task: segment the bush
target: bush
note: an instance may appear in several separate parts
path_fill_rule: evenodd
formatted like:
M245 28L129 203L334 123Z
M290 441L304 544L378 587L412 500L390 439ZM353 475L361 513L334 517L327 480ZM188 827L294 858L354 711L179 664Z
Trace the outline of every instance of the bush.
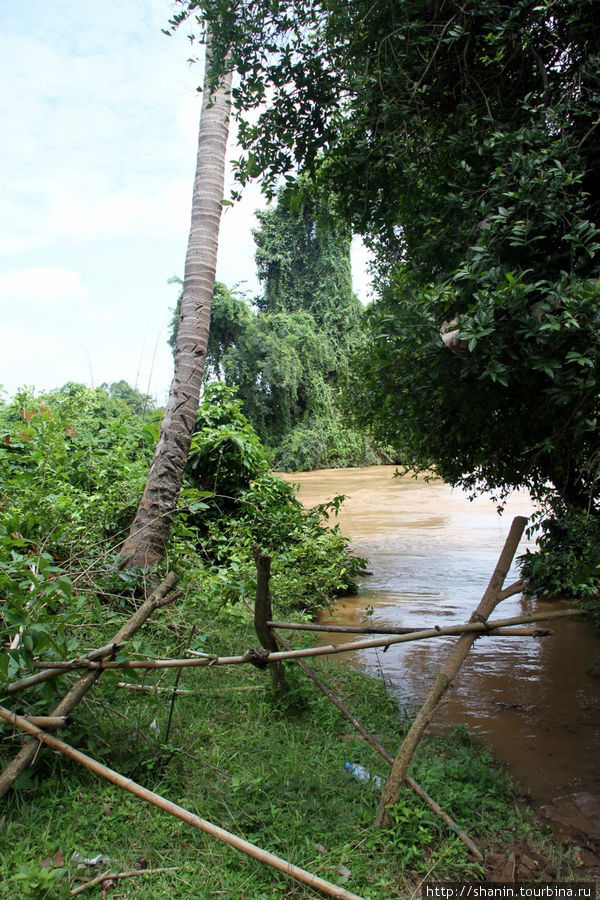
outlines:
M398 453L388 448L374 444L363 432L337 421L331 419L317 420L310 422L303 422L285 436L275 451L274 464L279 471L307 471L324 468L337 468L402 463Z
M563 511L544 519L536 553L529 551L521 557L522 573L531 593L552 598L560 594L576 599L591 611L596 627L600 628L600 604L597 596L600 586L600 521L597 516L579 511Z
M207 386L197 417L197 430L193 437L188 467L187 483L171 539L172 555L185 555L203 594L219 602L235 602L244 596L252 597L255 589L255 574L252 550L256 546L273 557L272 595L274 604L281 610L301 609L312 615L332 602L336 596L357 590L357 578L364 569L364 560L349 556L348 541L338 530L325 527L322 520L340 505L341 498L312 510L305 510L297 498L294 486L269 473L269 456L243 412L235 390L218 382Z
M192 439L187 468L188 482L195 487L230 497L238 497L241 491L248 487L251 481L268 470L270 465L269 457L255 431L241 411L242 403L236 397L237 390L219 382L213 382L206 386L197 415L195 432Z
M129 403L112 397L102 388L93 390L69 383L63 390L39 397L28 391L21 391L10 402L0 405L0 595L3 601L0 616L0 639L6 651L0 655L0 679L12 680L22 668L29 668L35 658L75 655L78 651L78 640L69 626L88 617L103 581L115 577L109 570L124 529L128 527L140 497L157 432L155 412L146 419L133 415ZM79 594L75 589L74 581L86 572Z

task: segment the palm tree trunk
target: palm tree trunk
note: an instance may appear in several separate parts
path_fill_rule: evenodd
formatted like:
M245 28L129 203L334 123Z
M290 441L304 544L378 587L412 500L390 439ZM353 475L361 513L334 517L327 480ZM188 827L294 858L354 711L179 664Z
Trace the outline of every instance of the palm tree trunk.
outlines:
M173 378L159 438L142 499L128 537L121 552L121 559L129 565L153 567L163 557L185 470L199 400L210 325L210 311L215 279L220 221L224 191L226 152L230 115L231 72L224 76L214 94L210 95L208 87L208 74L210 67L210 36L207 35L205 85L200 120L196 172L194 184L190 232L186 259L180 319L177 334Z

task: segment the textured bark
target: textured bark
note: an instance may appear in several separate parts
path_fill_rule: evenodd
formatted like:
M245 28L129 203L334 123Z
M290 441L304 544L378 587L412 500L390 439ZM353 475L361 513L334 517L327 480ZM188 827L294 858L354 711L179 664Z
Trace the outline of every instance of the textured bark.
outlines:
M271 557L266 554L261 553L258 547L253 547L253 553L257 570L257 580L254 618L255 630L263 648L270 652L277 652L278 644L266 622L272 617L269 581L270 575ZM275 697L281 699L288 691L282 662L270 662L268 665Z
M215 279L220 221L224 191L226 152L230 115L231 73L228 73L212 96L205 89L200 120L196 172L194 184L190 232L186 259L180 319L177 334L173 379L158 442L142 499L121 555L122 560L129 565L153 567L163 557L183 478L196 418L209 333L210 312ZM210 56L210 38L208 38L206 56L208 72Z

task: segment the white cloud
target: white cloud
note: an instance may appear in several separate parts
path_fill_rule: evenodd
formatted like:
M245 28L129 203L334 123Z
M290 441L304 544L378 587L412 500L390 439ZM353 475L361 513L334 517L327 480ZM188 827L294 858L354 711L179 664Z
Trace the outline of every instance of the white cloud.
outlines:
M43 334L31 334L26 324L21 327L3 324L0 340L0 351L2 362L2 369L0 373L0 384L13 395L18 387L27 386L45 390L59 387L68 380L77 380L80 374L83 382L87 377L84 361L74 360L68 344L61 335L50 332ZM21 377L15 378L17 372L21 373Z
M191 184L178 183L165 186L156 185L156 191L148 190L151 185L145 185L146 190L126 189L102 195L98 194L84 198L71 194L61 196L47 213L46 221L43 227L46 234L54 239L62 235L69 236L73 241L90 240L103 236L128 235L135 239L151 234L157 236L175 232L185 233L191 201Z
M27 299L31 299L43 303L50 302L54 303L58 300L70 300L75 297L81 297L87 292L77 272L61 267L30 267L28 268L14 268L0 274L0 300L11 302Z

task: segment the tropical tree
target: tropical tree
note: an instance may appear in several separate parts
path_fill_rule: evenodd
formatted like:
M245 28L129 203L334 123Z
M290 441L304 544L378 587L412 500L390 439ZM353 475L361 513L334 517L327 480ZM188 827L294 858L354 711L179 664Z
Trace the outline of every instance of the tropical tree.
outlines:
M267 447L273 451L275 465L289 470L376 462L381 457L346 421L339 408L340 389L347 373L350 350L356 350L363 338L363 308L352 289L350 258L350 235L346 226L329 215L307 195L308 185L300 195L296 184L279 193L278 204L267 210L258 212L259 227L254 231L258 272L264 288L251 307L244 296L219 284L214 291L207 365L211 375L237 387L245 413Z
M191 220L175 354L174 373L159 439L143 495L129 535L123 547L122 556L130 565L151 566L162 558L183 479L198 406L209 332L210 313L215 277L220 219L224 194L224 178L230 111L231 72L224 71L216 83L211 76L211 41L206 35L206 70L199 130L196 171L194 183Z
M558 503L595 506L598 494L597 457L598 251L600 247L600 155L598 150L600 10L592 0L441 3L401 0L387 4L298 0L290 3L237 3L234 10L241 39L231 51L242 80L234 95L246 151L237 170L242 181L262 174L267 189L298 166L314 174L317 182L351 225L365 234L377 257L383 298L374 310L372 337L359 374L361 415L419 465L435 463L449 481L499 490L525 484L542 494L549 481ZM218 35L220 42L230 33L229 22Z
M133 387L124 380L111 383L110 386L106 384L101 385L108 393L113 398L123 400L131 409L136 415L144 413L145 411L154 409L155 404L151 395L145 394L139 391L137 387Z

